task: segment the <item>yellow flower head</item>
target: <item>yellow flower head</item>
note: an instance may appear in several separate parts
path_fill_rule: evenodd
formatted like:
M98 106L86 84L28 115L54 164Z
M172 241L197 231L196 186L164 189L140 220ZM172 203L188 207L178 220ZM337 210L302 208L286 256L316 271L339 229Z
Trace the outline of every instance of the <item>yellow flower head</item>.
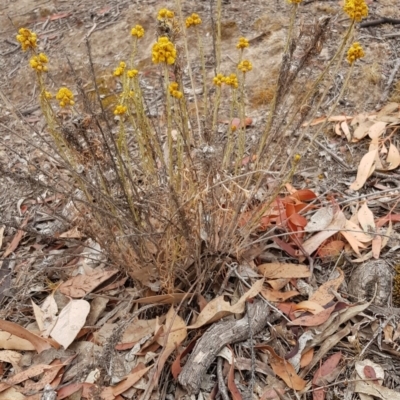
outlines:
M356 42L352 44L352 45L349 49L347 55L347 59L350 64L352 64L358 59L364 57L364 53L363 49L360 44L361 43Z
M238 69L244 73L248 72L248 71L252 70L252 65L250 61L248 60L242 60L238 65Z
M224 82L228 85L232 86L234 88L238 88L238 79L236 74L234 73L233 73L228 76L225 77Z
M203 22L202 21L198 14L194 13L192 13L192 15L187 18L185 22L186 23L186 27L188 28L192 26L199 25Z
M302 0L288 0L290 4L291 3L294 4L298 4L302 2Z
M301 160L301 155L300 154L296 154L294 157L294 162L297 163Z
M72 91L65 87L61 87L57 93L56 98L59 102L60 107L65 107L71 105L71 106L75 104L74 100L74 96L72 92Z
M128 69L127 74L129 78L133 78L138 74L138 70L134 69L130 70L129 71Z
M47 72L48 70L47 66L43 64L47 64L48 63L48 59L46 55L43 53L39 53L41 54L31 57L31 58L29 62L31 67L37 71L40 72Z
M222 73L218 73L213 79L213 83L217 86L222 86L223 82L224 84L226 80L226 78Z
M351 19L357 21L355 22L359 22L364 18L368 16L368 7L365 1L366 0L345 0L344 8L343 8L346 13L348 14Z
M37 47L37 37L36 33L31 32L29 29L25 28L20 28L18 32L19 33L16 37L17 41L21 43L21 47L23 51L25 51L29 48L33 50Z
M133 29L132 27L131 34L132 36L136 36L138 39L144 36L144 28L140 25L136 25Z
M236 46L239 49L243 49L249 47L249 43L247 39L243 37L240 37L238 42Z
M122 61L121 61L118 67L114 70L113 75L117 77L122 75L124 72L126 65L126 63Z
M159 20L163 20L168 18L170 19L174 18L174 12L169 10L165 8L163 8L159 10L157 18Z
M180 91L178 89L179 86L177 82L171 82L169 86L169 93L174 97L179 99L183 97L183 93Z
M177 52L175 47L173 43L166 37L160 37L157 42L153 45L152 52L152 62L156 64L164 62L170 65L174 64L177 56Z
M123 105L117 105L114 111L114 115L122 115L126 113L127 109L127 107Z
M44 93L44 97L49 100L52 99L53 96L52 95L49 91L45 91Z

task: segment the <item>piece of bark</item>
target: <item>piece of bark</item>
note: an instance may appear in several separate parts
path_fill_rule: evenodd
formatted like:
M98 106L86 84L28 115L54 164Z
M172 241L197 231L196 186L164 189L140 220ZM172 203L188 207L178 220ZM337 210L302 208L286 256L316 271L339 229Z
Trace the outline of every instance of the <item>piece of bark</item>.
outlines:
M349 293L354 296L356 300L362 301L366 300L369 301L373 300L373 305L384 307L388 305L392 284L392 268L386 261L379 259L377 260L371 260L363 264L358 265L352 272L348 286Z
M268 321L270 316L270 310L268 304L260 300L256 300L252 303L248 303L249 316L245 315L241 320L231 320L218 322L210 327L196 345L193 351L181 372L178 379L180 384L186 388L189 394L196 394L199 392L202 379L208 369L224 346L249 339L250 333L250 328L253 335L257 334L264 328ZM249 319L251 323L251 327L249 327Z

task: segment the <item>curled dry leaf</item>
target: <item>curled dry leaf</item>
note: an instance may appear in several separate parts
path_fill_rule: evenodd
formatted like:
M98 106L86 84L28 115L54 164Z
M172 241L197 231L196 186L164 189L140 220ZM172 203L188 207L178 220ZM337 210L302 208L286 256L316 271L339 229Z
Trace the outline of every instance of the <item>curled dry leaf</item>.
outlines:
M357 255L361 257L361 254L359 250L361 248L366 248L366 246L355 238L352 232L346 231L341 231L341 233L345 238L350 245L353 250Z
M332 290L337 291L340 286L344 280L344 273L340 268L336 268L339 273L339 277L328 281L321 285L315 293L310 297L309 301L316 303L323 306L329 303L335 296Z
M107 280L118 272L118 270L100 270L88 275L78 275L68 280L62 284L59 288L60 292L65 295L74 298L78 298L83 297L87 294L93 291L99 285Z
M36 335L24 328L12 322L8 321L0 320L0 329L13 335L26 340L31 343L37 352L40 353L45 350L52 348L52 347L48 341ZM5 335L9 337L11 335Z
M380 254L382 246L382 236L380 235L375 235L374 239L372 241L372 257L375 259L379 259Z
M377 117L377 118L381 118L399 110L399 104L395 102L391 102L387 104L378 112Z
M355 130L353 134L353 142L356 142L362 139L369 134L369 130L374 123L371 121L367 120L360 123L358 127Z
M374 234L376 229L375 226L374 216L372 212L368 207L367 203L365 201L362 206L360 208L357 214L358 220L363 230L366 234Z
M374 172L378 152L378 148L374 150L370 151L362 157L361 161L358 168L356 180L350 185L350 189L354 190L358 190L362 188L365 183L370 175Z
M384 379L384 370L381 365L378 364L368 359L364 359L355 363L355 369L359 378L364 379L369 379L373 378L373 379L377 378L377 383L382 384Z
M181 359L185 357L194 347L197 341L198 337L195 337L184 350L183 352L179 353L174 361L171 366L171 372L175 380L177 380L180 373L182 369L181 364Z
M25 230L19 229L21 230L18 230L14 236L14 237L7 247L2 257L4 259L14 251L18 246L22 238L25 234ZM29 220L30 216L28 215L24 220L21 225L21 228L24 228L27 224Z
M325 243L319 248L317 252L318 256L324 259L325 258L332 258L339 257L345 245L345 243L341 240L332 240Z
M50 333L54 326L57 320L56 315L58 311L58 308L53 295L51 294L46 298L41 307L38 306L31 300L34 312L35 318L41 332L41 337L49 337Z
M383 400L400 400L400 393L391 389L361 380L356 380L354 387L354 391L357 393L361 393L373 396L379 398Z
M336 304L314 315L309 315L300 317L288 323L288 326L318 326L322 324L327 321L331 314L335 311L336 305Z
M264 346L264 349L266 349L270 355L268 360L275 374L279 376L289 387L295 390L302 390L306 386L307 382L299 377L296 372L292 364L291 364L283 358L276 354L273 348L269 346Z
M135 318L127 327L124 331L121 340L121 345L124 344L131 343L133 344L138 342L144 337L150 334L154 334L158 322L160 321L156 319L147 320L139 319Z
M145 367L144 363L139 363L123 380L116 385L111 387L107 387L103 389L100 395L101 399L106 400L114 400L116 397L130 388L143 377L146 373L151 367Z
M307 240L302 244L303 249L306 253L311 254L327 239L335 234L342 229L345 225L346 219L342 211L338 210L340 211L336 212L332 221L325 230L318 233Z
M59 315L57 322L51 333L51 337L64 347L66 349L68 348L84 325L90 310L90 306L88 302L84 300L71 300L62 310Z
M56 377L59 372L64 366L69 364L75 357L74 355L63 362L57 359L52 361L50 365L52 368L45 371L42 376L38 382L30 381L26 382L24 386L24 392L39 391L43 389L46 385L51 383Z
M293 297L300 295L300 293L296 291L290 291L282 292L272 289L262 289L260 293L267 300L273 302L283 302Z
M23 394L21 393L16 389L12 387L10 387L10 388L0 393L0 400L25 400L28 398Z
M327 228L331 223L334 217L333 207L323 207L316 211L315 213L310 219L305 227L305 231L308 232L316 232L321 231Z
M323 311L324 309L321 305L316 302L308 300L309 301L303 301L293 306L293 311L298 311L309 312L313 314L316 314Z
M145 304L176 304L181 302L185 297L188 297L195 294L193 293L170 293L172 294L167 294L152 296L147 297L134 300L134 303Z
M326 381L330 374L331 375L337 366L342 356L341 351L330 356L322 365L317 371L314 376L312 381L314 389L320 386L324 386L327 382ZM321 388L313 391L313 400L323 400L326 392L326 388Z
M187 329L185 321L179 316L177 314L173 306L171 307L166 316L166 321L163 327L163 335L156 337L156 340L159 345L164 347L154 368L151 376L150 383L147 387L145 393L150 393L157 384L163 368L168 358L179 346L187 337Z
M384 133L387 124L386 122L378 121L377 121L369 128L368 135L371 139L378 138Z
M304 352L301 356L300 364L300 368L303 368L309 365L311 362L313 358L314 354L314 348L310 348L310 349Z
M340 125L342 130L343 131L348 142L351 142L352 136L349 127L347 123L347 121L342 121Z
M35 351L35 348L32 343L27 340L21 338L4 331L0 331L0 349L10 350L31 351Z
M271 279L290 278L288 279L297 278L304 278L312 276L308 266L299 264L285 263L273 262L275 263L266 263L262 264L257 267L259 273L267 279Z
M27 380L37 376L45 372L54 368L55 367L45 364L38 364L31 367L25 370L14 375L0 384L0 391L3 391L14 385L16 385Z
M214 322L228 315L240 313L244 312L245 307L245 303L247 299L252 298L258 295L262 289L264 281L264 278L255 282L251 288L240 298L236 304L232 305L228 302L224 300L224 296L220 296L214 299L208 303L198 317L195 324L188 326L188 329L195 329L207 324Z
M388 164L387 170L393 170L397 168L400 164L400 155L399 151L396 146L393 145L393 143L390 143L390 144L386 161L389 165Z
M234 378L234 357L232 353L232 360L228 376L228 387L231 394L233 400L242 400L243 398L240 392L235 383Z
M19 364L23 355L15 351L9 350L2 350L4 351L0 351L0 361L12 364L13 368L16 373L20 372L21 368Z
M371 240L371 236L364 233L364 231L357 224L350 220L346 220L345 229L347 231L356 239L360 242L365 243L369 243Z
M84 382L82 383L76 383L68 384L67 386L63 386L59 389L57 391L57 400L63 400L63 399L73 395L75 393L81 390L82 390L81 396L84 398L92 398L94 392L98 390L97 386L92 383Z

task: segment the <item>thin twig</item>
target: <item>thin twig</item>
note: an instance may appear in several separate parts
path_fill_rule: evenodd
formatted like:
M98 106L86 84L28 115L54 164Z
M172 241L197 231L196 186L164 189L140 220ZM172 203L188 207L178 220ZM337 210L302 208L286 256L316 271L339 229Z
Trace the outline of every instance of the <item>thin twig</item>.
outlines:
M223 361L224 361L223 357L218 356L217 366L217 370L218 386L219 392L223 400L230 400L230 399L225 382L223 374Z

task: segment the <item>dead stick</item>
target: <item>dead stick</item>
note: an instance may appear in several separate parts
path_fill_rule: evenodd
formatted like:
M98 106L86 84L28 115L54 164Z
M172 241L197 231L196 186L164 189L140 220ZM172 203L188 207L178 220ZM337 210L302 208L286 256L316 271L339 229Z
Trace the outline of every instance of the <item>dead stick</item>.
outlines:
M360 24L359 27L362 28L370 27L388 23L388 24L392 24L397 25L395 24L400 24L400 19L396 19L384 17L380 18L381 19L371 21L367 21Z
M245 315L241 320L234 320L222 321L211 326L197 343L193 351L179 376L179 383L187 389L190 394L199 392L202 379L208 369L224 346L229 344L247 340L249 336L249 321L251 322L250 327L252 334L256 334L262 330L268 322L270 315L270 310L268 305L259 300L255 300L253 303L249 303L248 311L249 315Z

